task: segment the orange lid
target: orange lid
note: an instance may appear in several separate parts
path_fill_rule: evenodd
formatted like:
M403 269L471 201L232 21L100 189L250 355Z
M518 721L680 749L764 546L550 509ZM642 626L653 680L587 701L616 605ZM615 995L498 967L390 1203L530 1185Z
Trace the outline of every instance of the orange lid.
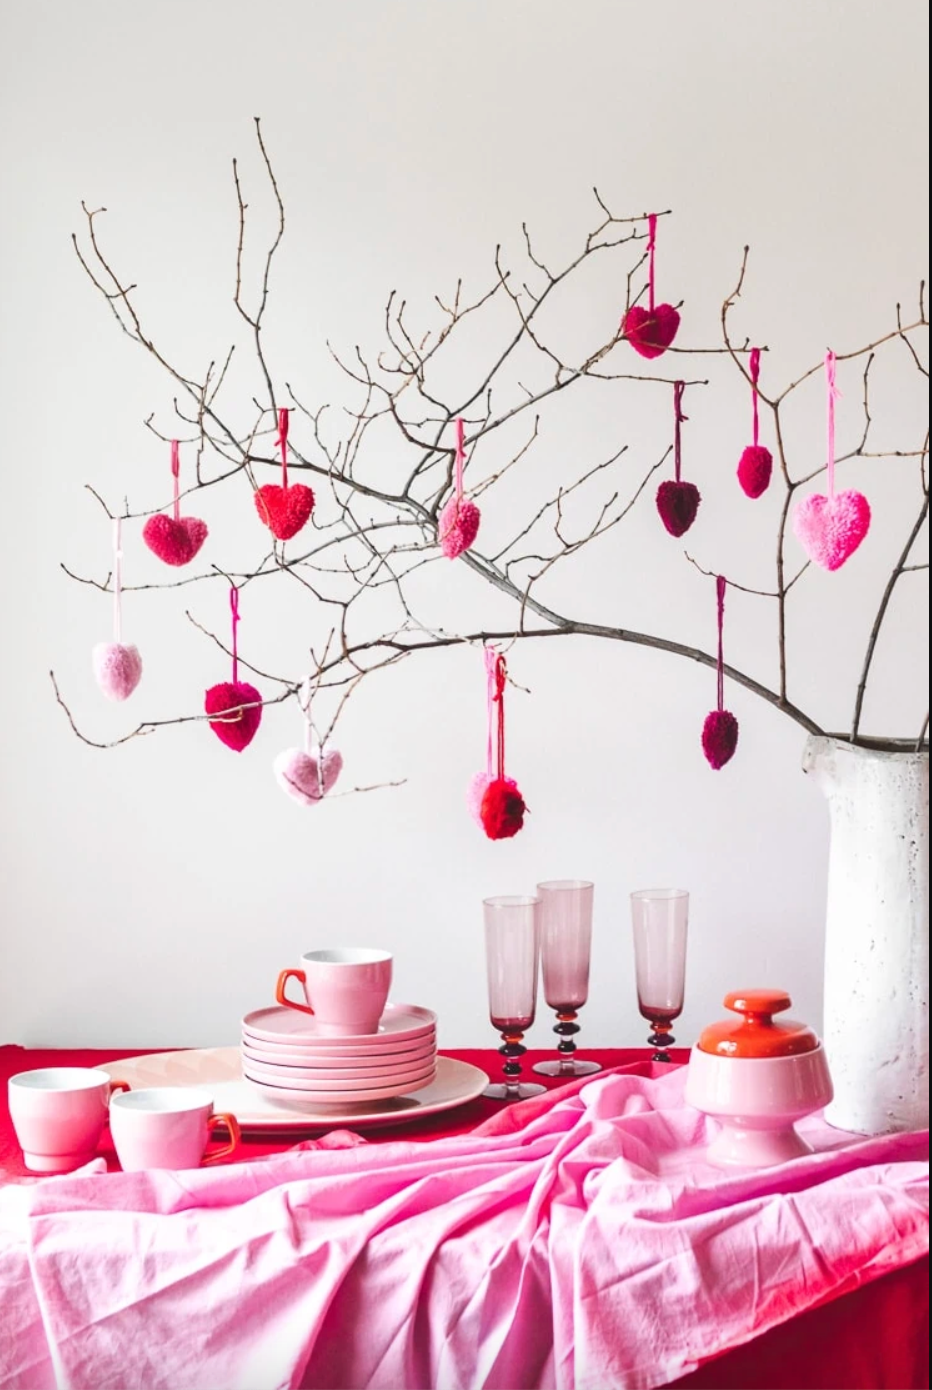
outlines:
M726 1019L708 1026L699 1037L698 1048L705 1052L738 1058L761 1058L787 1056L810 1052L819 1046L818 1038L805 1024L788 1019L776 1022L772 1016L791 1007L789 994L779 990L753 989L734 991L725 996L724 1006L741 1016L740 1020Z

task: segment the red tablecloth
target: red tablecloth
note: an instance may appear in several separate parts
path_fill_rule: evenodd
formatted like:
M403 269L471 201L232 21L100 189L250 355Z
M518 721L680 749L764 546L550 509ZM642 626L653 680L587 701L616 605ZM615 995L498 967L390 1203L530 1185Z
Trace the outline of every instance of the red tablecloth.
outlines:
M854 1390L928 1390L928 1325L929 1289L928 1260L878 1279L866 1287L805 1314L710 1363L675 1384L695 1390ZM93 1066L152 1049L42 1050L0 1046L0 1182L26 1175L7 1109L6 1079L19 1071L48 1066ZM446 1135L467 1132L501 1107L496 1103L480 1099L452 1112L395 1128L373 1130L366 1135L373 1143L404 1138L428 1141ZM584 1054L611 1068L645 1058L645 1050L595 1050ZM500 1059L492 1049L448 1052L497 1076ZM281 1151L288 1144L249 1139L240 1156L246 1160ZM101 1151L113 1168L117 1166L106 1137ZM528 1052L527 1066L551 1053ZM685 1061L686 1051L676 1051L674 1060Z

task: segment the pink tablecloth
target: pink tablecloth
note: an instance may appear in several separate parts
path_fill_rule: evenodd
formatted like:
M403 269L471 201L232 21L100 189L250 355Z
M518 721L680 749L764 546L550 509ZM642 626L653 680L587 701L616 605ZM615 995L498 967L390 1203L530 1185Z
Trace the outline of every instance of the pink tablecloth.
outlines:
M703 1366L716 1386L714 1357L766 1336L803 1314L920 1259L928 1250L927 1136L853 1142L814 1120L806 1126L819 1152L780 1169L726 1175L703 1164L708 1123L683 1103L681 1069L650 1078L641 1067L610 1073L503 1112L472 1133L427 1144L399 1141L342 1150L308 1149L233 1167L180 1174L73 1177L2 1193L5 1337L0 1346L0 1387L37 1390L52 1384L156 1390L260 1390L267 1386L466 1390L598 1390L665 1385ZM763 1378L754 1384L789 1385L797 1381Z

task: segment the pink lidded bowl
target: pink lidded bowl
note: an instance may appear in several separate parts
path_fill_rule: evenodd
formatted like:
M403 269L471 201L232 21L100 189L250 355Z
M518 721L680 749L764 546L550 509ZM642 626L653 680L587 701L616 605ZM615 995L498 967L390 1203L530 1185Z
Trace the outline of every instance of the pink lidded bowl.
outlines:
M685 1094L689 1104L720 1122L721 1130L707 1151L708 1161L718 1166L764 1167L776 1165L811 1152L811 1146L797 1133L794 1123L831 1102L833 1090L824 1050L816 1035L803 1024L773 1017L791 1006L789 995L777 990L733 991L723 1002L740 1018L721 1021L706 1029L691 1052Z

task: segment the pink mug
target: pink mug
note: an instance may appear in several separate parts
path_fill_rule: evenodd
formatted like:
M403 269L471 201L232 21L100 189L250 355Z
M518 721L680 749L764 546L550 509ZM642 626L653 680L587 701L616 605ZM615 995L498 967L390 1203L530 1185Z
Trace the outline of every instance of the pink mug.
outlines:
M27 1071L10 1077L8 1085L9 1110L18 1141L23 1151L25 1166L34 1173L67 1173L91 1160L107 1121L109 1103L114 1093L130 1091L126 1082L112 1080L105 1071L89 1068L60 1067Z
M178 1087L143 1088L114 1098L110 1118L113 1143L122 1168L126 1172L150 1169L188 1169L217 1162L235 1153L241 1143L241 1133L235 1117L229 1114L214 1113L212 1099L209 1094L196 1088ZM217 1149L207 1152L208 1144L217 1126L228 1131L229 1141Z
M318 1033L325 1036L356 1036L376 1033L385 1007L392 979L392 955L386 951L357 948L310 951L301 956L300 968L282 970L278 978L275 997L279 1004L313 1015ZM288 998L285 992L287 984L292 977L304 987L305 1004Z

